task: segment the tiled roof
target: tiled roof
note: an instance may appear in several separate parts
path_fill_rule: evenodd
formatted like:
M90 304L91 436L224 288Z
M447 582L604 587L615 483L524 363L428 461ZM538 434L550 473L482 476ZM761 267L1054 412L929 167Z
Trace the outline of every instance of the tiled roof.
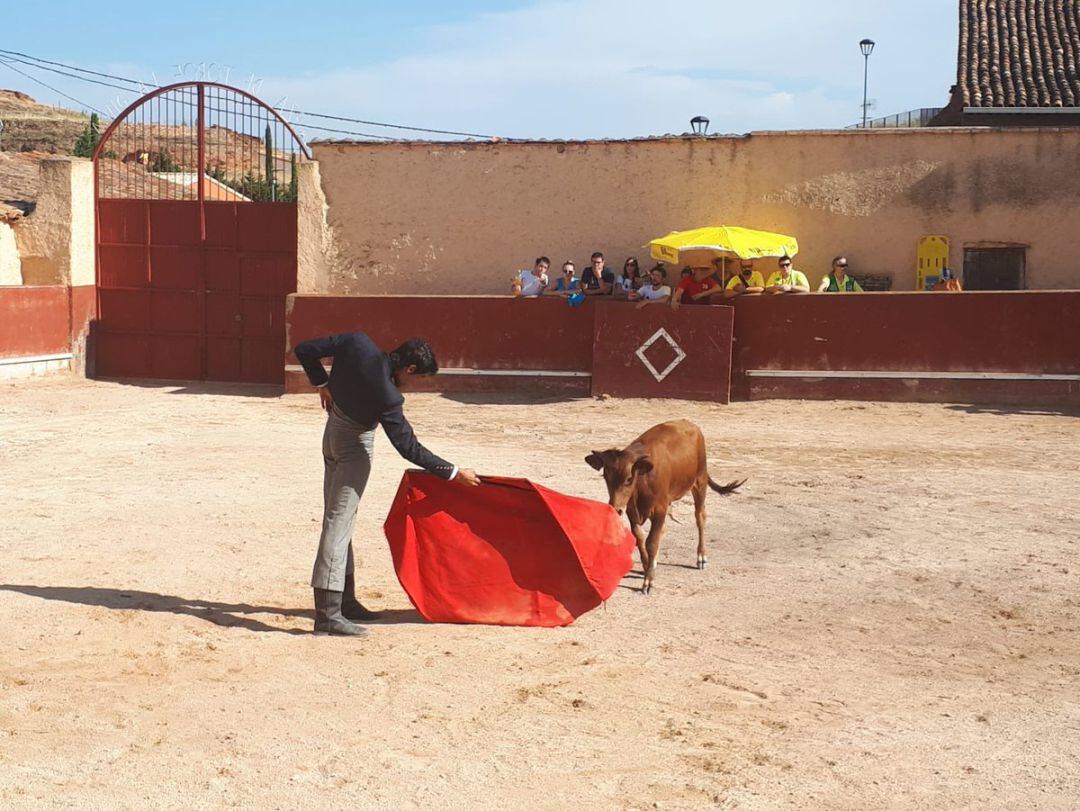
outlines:
M964 107L1080 107L1080 0L960 0L958 86Z

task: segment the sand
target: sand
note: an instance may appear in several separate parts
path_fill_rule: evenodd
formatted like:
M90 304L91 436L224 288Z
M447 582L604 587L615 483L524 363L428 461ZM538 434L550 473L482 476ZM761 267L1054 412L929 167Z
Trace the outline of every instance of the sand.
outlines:
M663 546L654 595L641 597L636 570L607 604L562 630L427 625L412 611L394 576L381 525L405 464L379 434L375 468L356 530L362 598L391 616L362 641L312 636L308 578L320 520L322 416L313 396L285 396L260 387L123 385L65 377L0 384L0 806L23 807L153 808L777 808L1075 808L1080 802L1080 419L1076 414L942 405L770 402L725 406L664 402L410 396L407 409L421 438L438 453L483 473L524 476L565 492L603 499L603 481L582 460L591 449L626 443L662 415L690 417L706 432L714 479L750 478L740 496L709 496L709 569L694 570L696 536L690 504L680 504Z

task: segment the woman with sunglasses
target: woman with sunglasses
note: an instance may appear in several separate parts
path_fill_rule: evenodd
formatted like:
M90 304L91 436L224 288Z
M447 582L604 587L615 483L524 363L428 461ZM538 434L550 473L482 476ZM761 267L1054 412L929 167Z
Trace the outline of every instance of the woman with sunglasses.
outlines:
M847 274L848 262L847 257L839 256L832 260L832 271L824 277L817 292L864 292L855 278Z
M631 292L639 290L647 280L642 274L638 264L638 260L633 257L628 257L624 263L622 276L616 280L614 292L616 298L628 299Z

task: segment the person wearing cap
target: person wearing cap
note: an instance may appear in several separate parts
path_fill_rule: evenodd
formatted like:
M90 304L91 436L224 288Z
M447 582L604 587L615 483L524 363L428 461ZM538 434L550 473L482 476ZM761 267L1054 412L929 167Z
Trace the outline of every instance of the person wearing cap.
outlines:
M691 276L684 276L673 292L671 303L672 309L678 309L683 304L707 305L712 303L712 297L725 291L715 276L712 268L703 266L693 267Z
M824 277L819 285L818 292L864 292L855 278L847 273L848 261L845 256L838 256L833 259L831 272Z
M962 292L962 287L960 282L949 268L943 268L938 282L933 285L932 291Z
M739 273L731 278L727 283L724 295L729 298L749 293L762 293L766 287L762 274L755 270L751 262L745 261L741 264Z

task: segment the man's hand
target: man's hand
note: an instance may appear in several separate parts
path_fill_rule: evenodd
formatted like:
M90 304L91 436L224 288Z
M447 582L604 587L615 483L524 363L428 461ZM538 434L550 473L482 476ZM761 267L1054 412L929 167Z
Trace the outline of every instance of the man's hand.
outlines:
M467 486L479 486L482 482L473 469L469 469L459 468L454 481Z
M332 409L334 402L328 386L323 386L318 389L321 405L324 410L329 413Z

